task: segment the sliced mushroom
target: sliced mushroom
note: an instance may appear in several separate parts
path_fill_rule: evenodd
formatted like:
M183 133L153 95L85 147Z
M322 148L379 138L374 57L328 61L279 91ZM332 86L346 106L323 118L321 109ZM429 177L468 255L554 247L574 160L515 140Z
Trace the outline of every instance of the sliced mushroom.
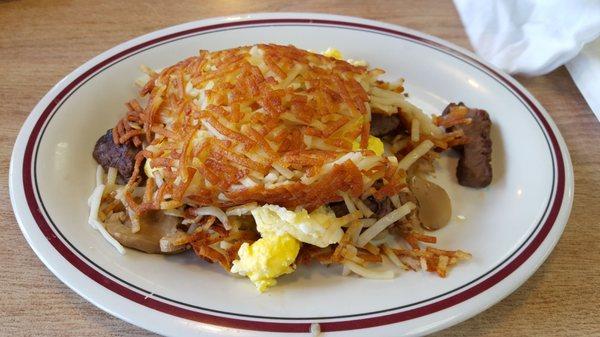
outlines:
M447 225L451 217L451 201L446 191L438 185L417 176L413 176L408 180L409 187L419 204L419 218L421 221L421 226L429 230L437 230Z
M142 251L147 253L170 254L178 253L186 249L186 242L180 239L185 233L177 228L181 220L176 217L166 215L162 212L153 211L148 213L140 218L140 230L132 234L131 227L121 222L115 214L106 221L105 226L110 235L124 246ZM171 238L177 238L176 244L168 244L172 242Z

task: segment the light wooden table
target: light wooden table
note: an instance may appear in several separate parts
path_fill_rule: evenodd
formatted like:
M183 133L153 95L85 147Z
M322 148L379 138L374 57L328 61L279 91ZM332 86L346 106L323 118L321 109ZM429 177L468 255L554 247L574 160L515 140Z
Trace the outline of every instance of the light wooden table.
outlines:
M139 35L171 25L204 18L238 13L268 11L312 11L358 16L398 24L438 36L471 49L452 1L336 1L322 2L307 0L290 3L269 0L253 1L232 0L208 1L157 1L0 1L0 195L0 243L0 335L141 336L150 333L110 316L84 300L65 286L39 261L20 233L10 205L7 184L8 169L12 145L22 123L38 100L60 79L88 59L117 44ZM524 336L600 335L600 206L600 126L579 93L565 69L561 68L548 75L531 79L518 78L541 102L554 118L569 147L575 171L575 200L569 223L557 247L542 267L519 289L503 301L478 316L437 334L441 336L481 335L486 336Z

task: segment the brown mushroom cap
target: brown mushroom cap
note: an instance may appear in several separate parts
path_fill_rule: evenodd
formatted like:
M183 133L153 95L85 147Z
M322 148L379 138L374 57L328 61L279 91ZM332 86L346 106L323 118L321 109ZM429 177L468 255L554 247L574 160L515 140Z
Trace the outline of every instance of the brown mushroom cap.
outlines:
M419 204L419 218L421 221L421 226L429 230L437 230L447 225L451 217L451 201L446 191L438 185L418 176L414 176L409 179L408 183L409 187Z
M177 234L186 234L177 228L180 222L179 218L167 215L162 212L155 211L151 211L140 218L140 229L137 233L132 233L131 228L127 223L123 224L115 214L105 221L105 226L108 233L124 246L148 253L167 254L178 253L186 249L185 245L173 247L171 251L162 251L160 243L161 239L168 236L171 237Z

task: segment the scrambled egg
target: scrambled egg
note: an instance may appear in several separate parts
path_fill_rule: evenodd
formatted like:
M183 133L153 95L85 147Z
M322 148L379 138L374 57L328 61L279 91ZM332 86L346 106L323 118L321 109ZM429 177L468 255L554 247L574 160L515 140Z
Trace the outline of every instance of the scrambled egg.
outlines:
M329 47L328 49L322 52L322 55L335 58L339 60L341 60L343 59L343 55L342 54L339 50L335 48Z
M303 209L292 211L276 205L264 205L253 210L252 214L255 220L257 228L262 237L251 245L243 244L238 251L239 259L234 261L231 271L249 277L260 292L276 284L275 278L294 271L293 264L299 251L301 242L323 247L339 242L343 234L341 227L343 223L336 217L332 210L327 207L322 207L310 213Z
M323 55L328 57L332 57L339 60L343 60L344 59L342 54L341 51L335 48L329 47L329 48L321 53ZM355 66L368 66L367 62L363 60L357 60L347 59L346 61L351 64Z
M260 292L264 292L267 288L276 284L276 278L285 274L291 273L295 270L291 266L295 260L300 248L300 242L287 234L277 236L267 236L255 241L251 246L247 243L242 244L238 252L240 259L233 262L231 272L247 276L255 285Z
M304 208L297 211L290 211L283 207L275 205L265 205L253 210L252 214L255 220L258 231L264 236L289 234L299 241L311 244L320 247L326 247L331 244L339 242L343 234L341 227L342 223L337 219L333 211L327 207L321 207L317 209L309 214Z
M384 143L378 138L373 136L369 136L367 148L368 149L374 152L377 156L381 156L384 152ZM356 151L360 149L360 142L356 139L353 143L353 151Z

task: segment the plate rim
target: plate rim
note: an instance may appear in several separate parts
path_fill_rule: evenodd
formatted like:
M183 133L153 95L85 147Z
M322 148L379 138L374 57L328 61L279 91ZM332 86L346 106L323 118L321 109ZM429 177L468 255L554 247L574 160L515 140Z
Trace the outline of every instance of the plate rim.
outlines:
M296 21L306 24L312 23L360 25L369 29L382 30L392 33L407 34L417 39L439 46L466 57L472 62L481 65L502 79L525 99L531 108L535 109L547 132L554 137L552 144L557 152L558 169L564 169L563 175L564 195L555 195L554 203L558 205L553 223L532 253L522 263L532 259L546 239L552 239L550 245L536 261L535 265L525 277L522 276L503 291L500 297L485 301L485 306L491 306L509 294L527 279L543 262L558 240L567 221L571 209L573 197L573 177L572 166L568 150L561 135L551 117L530 93L511 77L496 69L466 50L444 40L403 27L382 22L353 17L312 13L252 13L241 16L213 18L195 21L158 30L122 43L97 56L76 69L56 84L34 108L21 129L17 138L11 159L9 178L9 186L12 205L20 227L29 244L38 256L59 279L91 302L112 314L132 322L114 309L104 308L110 306L96 299L91 299L73 286L73 281L67 278L52 266L56 261L52 262L44 252L40 250L32 240L32 236L40 234L31 231L28 225L39 226L39 222L26 225L23 219L28 214L23 214L15 188L19 188L19 175L15 173L18 168L20 150L24 143L36 139L37 135L26 140L29 136L34 123L39 123L45 101L58 92L67 92L73 89L73 82L67 82L81 77L87 73L93 73L94 67L111 57L117 59L135 47L154 44L158 41L169 41L174 34L166 34L170 32L180 33L184 37L190 26L207 30L213 29L217 26L241 26L255 24ZM261 321L248 325L246 319L241 320L221 317L209 317L205 323L259 331L292 332L308 332L311 323L284 323ZM383 327L403 321L393 320L381 321L382 317L395 315L394 314L362 319L371 322L365 325L357 325L356 320L341 322L321 322L324 331L341 331L349 329L376 327ZM484 310L476 308L457 316L445 325L455 324ZM512 271L500 280L489 287L496 286L510 276ZM547 237L550 230L559 228L551 237ZM147 329L149 328L134 321L132 323ZM35 199L28 198L26 203L35 202ZM35 209L35 204L29 204L30 209ZM53 233L44 233L47 239ZM24 171L27 165L25 161L22 166ZM439 324L435 329L446 327ZM184 313L180 317L189 318ZM522 267L521 263L515 270ZM556 197L564 198L559 201Z

